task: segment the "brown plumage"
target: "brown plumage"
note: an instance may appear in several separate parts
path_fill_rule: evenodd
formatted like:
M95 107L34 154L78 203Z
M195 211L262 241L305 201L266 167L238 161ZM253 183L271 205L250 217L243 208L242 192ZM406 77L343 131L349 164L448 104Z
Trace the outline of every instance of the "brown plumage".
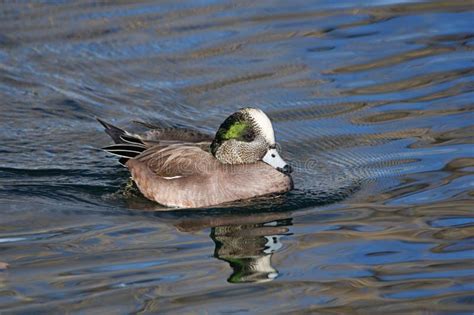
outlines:
M211 149L212 136L197 131L186 129L155 128L149 131L142 136L133 135L119 128L99 120L116 144L103 149L121 157L120 162L130 170L133 180L146 198L167 206L183 208L194 208L203 207L270 194L283 193L293 189L293 183L290 176L262 161L256 158L247 162L244 157L238 156L239 152L243 152L256 145L272 147L275 145L264 141L250 143L246 148L246 143L239 143L234 139L213 139L228 144L228 140L232 140L233 147L229 145L226 150L236 151L236 163L223 162L214 156ZM245 150L236 149L235 145L241 145ZM271 149L264 149L261 155Z

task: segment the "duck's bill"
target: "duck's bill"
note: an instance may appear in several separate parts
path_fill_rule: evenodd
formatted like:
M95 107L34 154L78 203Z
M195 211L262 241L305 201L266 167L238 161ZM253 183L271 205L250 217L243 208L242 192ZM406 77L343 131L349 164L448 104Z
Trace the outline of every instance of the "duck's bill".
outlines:
M265 155L262 159L262 161L268 164L278 170L286 174L288 174L292 172L292 170L291 166L284 161L281 157L276 149L269 149Z

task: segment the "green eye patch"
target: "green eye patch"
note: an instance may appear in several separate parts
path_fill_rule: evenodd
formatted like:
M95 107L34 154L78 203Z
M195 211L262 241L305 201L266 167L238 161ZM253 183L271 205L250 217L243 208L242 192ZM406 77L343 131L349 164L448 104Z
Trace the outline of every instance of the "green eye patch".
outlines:
M234 124L230 126L228 130L222 135L222 138L226 140L232 139L236 139L240 138L246 133L248 128L249 128L249 125L243 122L235 122Z

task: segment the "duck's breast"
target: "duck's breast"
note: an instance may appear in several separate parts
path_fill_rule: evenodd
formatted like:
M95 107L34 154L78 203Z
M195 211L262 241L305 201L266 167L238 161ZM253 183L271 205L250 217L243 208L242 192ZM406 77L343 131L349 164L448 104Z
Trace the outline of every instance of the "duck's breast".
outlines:
M264 195L280 193L284 193L293 189L293 182L291 176L282 173L270 166L262 162L244 165L226 166L220 173L217 181L219 186L218 193L223 196L231 196L234 200L251 198Z

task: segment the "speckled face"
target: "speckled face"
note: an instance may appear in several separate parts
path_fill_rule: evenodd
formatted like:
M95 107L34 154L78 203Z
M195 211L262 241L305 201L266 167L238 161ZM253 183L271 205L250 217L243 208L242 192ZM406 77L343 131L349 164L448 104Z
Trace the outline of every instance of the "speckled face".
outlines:
M286 163L281 158L275 148L276 147L274 133L271 121L265 113L259 109L249 108L244 108L230 116L223 122L217 132L214 140L211 146L211 152L221 162L227 164L241 164L254 163L262 160L266 163L278 169L284 170L289 168Z

